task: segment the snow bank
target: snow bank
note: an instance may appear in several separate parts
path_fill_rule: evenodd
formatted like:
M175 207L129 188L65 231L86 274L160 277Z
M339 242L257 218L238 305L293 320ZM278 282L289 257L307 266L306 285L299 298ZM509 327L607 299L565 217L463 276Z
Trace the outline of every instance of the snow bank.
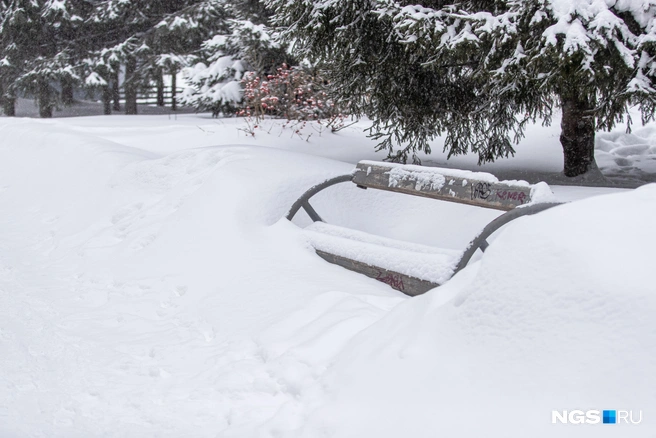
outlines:
M486 257L428 296L410 300L381 283L322 261L308 244L305 232L281 218L307 188L329 177L349 172L360 158L377 158L369 141L351 127L337 134L314 135L309 142L276 126L253 137L236 129L245 125L235 119L216 121L204 116L154 117L115 116L43 121L0 118L0 436L233 437L358 436L487 436L492 429L502 438L518 436L519 424L498 425L495 407L525 412L526 436L548 435L551 409L579 407L644 409L646 426L653 400L648 392L654 361L650 260L653 189L573 204L513 223L490 248ZM363 190L344 183L318 194L311 203L328 222L381 236L461 251L475 233L501 212L379 191ZM559 188L558 195L574 199L601 193L600 189ZM593 383L602 373L614 374L621 366L622 377ZM295 223L306 226L310 220L299 213ZM337 236L358 237L359 233L340 231ZM364 243L388 242L367 236Z
M656 395L654 391L656 363L656 301L652 254L656 238L650 231L656 209L656 184L627 193L603 196L564 205L535 216L522 218L508 227L488 250L479 265L461 272L449 284L397 306L391 313L356 337L339 357L322 384L326 389L307 423L299 431L299 436L452 437L652 437L656 431ZM643 422L638 425L567 425L551 423L551 410L625 409L643 412Z
M130 138L133 148L105 138L98 131L57 122L0 119L0 437L52 436L179 437L252 436L284 406L298 406L297 398L321 376L326 363L356 333L379 318L403 298L383 284L325 263L308 248L299 229L281 218L309 185L353 168L348 164L270 148L228 145L189 149L189 142L178 142L178 151L169 151L175 141L158 143L152 134L170 123L160 117L160 128L147 131L137 126L105 127L121 139Z
M596 143L595 157L599 167L605 174L627 177L640 178L653 181L656 173L656 128L653 124L635 128L632 133L622 132L619 128L614 132L597 134Z

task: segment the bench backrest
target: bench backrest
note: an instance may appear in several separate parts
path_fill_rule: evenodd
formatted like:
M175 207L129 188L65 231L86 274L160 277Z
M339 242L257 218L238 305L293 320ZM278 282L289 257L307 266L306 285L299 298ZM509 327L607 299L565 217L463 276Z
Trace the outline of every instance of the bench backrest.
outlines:
M499 181L492 175L486 173L408 165L367 161L360 161L357 166L352 181L359 186L363 187L403 193L454 202L507 211L531 201L531 187L528 183L517 181L507 182Z

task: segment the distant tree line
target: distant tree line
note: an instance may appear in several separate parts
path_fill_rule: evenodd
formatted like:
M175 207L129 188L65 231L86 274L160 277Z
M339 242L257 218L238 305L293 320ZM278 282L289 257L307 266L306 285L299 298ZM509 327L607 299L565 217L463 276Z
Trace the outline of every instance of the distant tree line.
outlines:
M238 80L245 69L266 73L284 62L293 62L284 47L274 42L267 27L269 14L258 0L22 0L0 0L0 101L4 114L15 115L16 96L29 95L36 99L41 117L51 117L55 107L73 103L73 89L85 89L102 97L105 114L119 110L119 86L124 90L126 114L137 114L137 91L156 85L158 105L164 104L164 77L169 75L173 82L171 89L175 98L203 109L214 110L238 99L238 92L221 96L220 90L228 82ZM186 67L193 67L194 89L182 96L175 96L177 72Z

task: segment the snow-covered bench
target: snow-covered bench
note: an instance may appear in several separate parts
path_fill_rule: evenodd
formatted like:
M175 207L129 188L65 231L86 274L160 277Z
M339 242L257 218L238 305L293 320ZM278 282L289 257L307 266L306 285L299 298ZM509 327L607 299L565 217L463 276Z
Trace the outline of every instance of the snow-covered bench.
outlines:
M464 268L477 250L485 251L488 245L487 238L498 229L515 218L540 212L557 205L552 199L551 191L545 183L531 185L523 181L500 181L491 174L479 172L367 161L360 161L352 173L327 180L311 188L296 201L286 217L290 222L302 207L315 223L306 229L306 233L317 254L327 261L386 283L392 287L411 296L423 293L448 281L455 273ZM358 187L383 190L506 211L487 225L463 252L436 248L389 239L324 223L321 217L309 203L310 198L326 188L344 182L354 182Z

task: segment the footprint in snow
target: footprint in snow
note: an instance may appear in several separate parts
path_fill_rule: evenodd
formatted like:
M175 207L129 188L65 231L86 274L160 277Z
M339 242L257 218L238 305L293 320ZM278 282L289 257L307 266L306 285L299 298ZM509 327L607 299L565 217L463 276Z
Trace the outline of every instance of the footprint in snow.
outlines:
M186 286L176 286L174 290L174 292L177 297L181 297L185 295L187 293L188 287Z
M120 222L128 218L136 216L142 209L144 204L141 202L135 203L127 206L120 209L113 215L111 219L111 223L115 225Z
M131 245L130 249L137 251L141 250L145 248L151 244L156 240L158 236L155 234L150 234L140 239L136 242Z
M58 221L59 220L59 216L53 216L43 219L42 223L49 225L54 223Z

